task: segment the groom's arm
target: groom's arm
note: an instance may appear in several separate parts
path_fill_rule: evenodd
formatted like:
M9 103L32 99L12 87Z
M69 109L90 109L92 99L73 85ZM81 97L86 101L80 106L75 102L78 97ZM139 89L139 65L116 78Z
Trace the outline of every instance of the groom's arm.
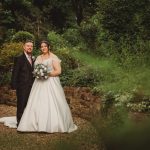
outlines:
M18 60L20 58L16 57L14 59L14 63L12 72L11 81L11 87L14 91L17 87L17 81L19 74L19 72L20 64Z

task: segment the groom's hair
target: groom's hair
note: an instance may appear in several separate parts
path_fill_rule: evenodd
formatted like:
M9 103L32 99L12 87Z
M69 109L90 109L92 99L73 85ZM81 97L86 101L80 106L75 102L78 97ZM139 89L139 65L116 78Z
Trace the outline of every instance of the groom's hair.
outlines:
M34 44L33 40L30 40L28 39L24 41L24 44L29 43L29 42Z

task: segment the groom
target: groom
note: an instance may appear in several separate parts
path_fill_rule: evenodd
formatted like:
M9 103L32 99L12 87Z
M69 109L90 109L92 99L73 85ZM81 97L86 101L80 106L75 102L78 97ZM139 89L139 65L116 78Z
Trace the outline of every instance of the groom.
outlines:
M14 62L13 70L12 73L11 84L11 88L14 90L16 90L17 100L17 127L19 123L25 108L27 103L31 88L34 80L32 72L33 72L33 61L32 57L33 45L33 41L28 40L24 42L23 49L23 54L17 57L15 57Z

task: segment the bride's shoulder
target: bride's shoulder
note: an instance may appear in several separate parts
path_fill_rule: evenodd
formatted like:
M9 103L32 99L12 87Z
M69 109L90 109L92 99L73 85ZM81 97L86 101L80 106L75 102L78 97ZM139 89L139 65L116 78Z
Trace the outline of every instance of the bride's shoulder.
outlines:
M37 60L41 59L41 55L38 55L36 59Z
M52 53L51 52L51 57L54 58L58 58L58 56L56 54Z
M56 54L52 53L51 54L51 55L52 60L56 61L54 60L61 62L61 61Z
M35 62L41 62L41 55L39 55L38 57L37 55Z

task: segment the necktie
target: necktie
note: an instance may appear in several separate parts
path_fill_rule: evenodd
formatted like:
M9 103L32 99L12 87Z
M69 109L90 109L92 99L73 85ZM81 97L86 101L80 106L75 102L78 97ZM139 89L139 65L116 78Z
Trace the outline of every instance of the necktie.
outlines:
M28 56L28 59L31 65L32 65L32 61L31 56Z

